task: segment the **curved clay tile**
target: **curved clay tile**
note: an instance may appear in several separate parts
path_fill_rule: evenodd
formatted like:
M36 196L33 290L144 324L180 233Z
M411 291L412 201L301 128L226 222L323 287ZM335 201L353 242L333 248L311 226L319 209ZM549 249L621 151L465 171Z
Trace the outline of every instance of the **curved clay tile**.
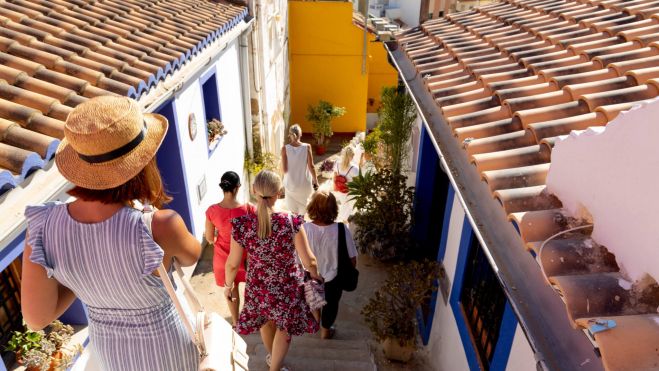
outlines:
M538 261L542 266L547 277L558 276L576 275L596 273L609 273L618 272L619 270L614 256L603 247L593 241L589 236L582 234L577 234L568 238L551 240L545 244L540 255L538 255Z
M445 88L435 89L428 89L432 94L433 98L438 99L443 97L447 97L461 94L470 92L476 90L482 89L482 87L478 81L471 81L466 83L460 84Z
M610 26L602 29L602 31L612 36L617 36L620 32L630 30L635 30L643 28L647 28L651 26L655 26L658 25L657 22L651 19L647 19L628 23L625 24Z
M494 196L502 206L507 214L523 211L534 211L552 209L563 207L560 200L546 191L546 185L538 185L529 187L497 190L494 194Z
M446 117L450 117L464 115L484 110L498 106L500 104L491 96L483 98L472 101L446 106L441 107L442 114Z
M531 76L508 80L498 81L487 84L490 90L494 91L502 89L507 89L518 88L547 82L542 76L534 75Z
M635 305L632 295L620 285L620 281L625 279L618 273L594 273L592 274L565 276L556 276L549 278L558 288L565 300L569 318L573 322L580 318L610 316L642 314L648 313L646 307ZM656 314L656 307L652 309Z
M567 221L564 215L560 209L543 210L512 213L508 215L508 218L513 224L519 232L523 240L527 242L542 241L565 229Z
M7 144L7 145L23 149L31 152L35 152L41 156L41 158L48 160L52 158L59 143L57 139L32 131L23 128L19 125L8 120L0 119L0 142Z
M479 76L479 79L483 85L489 84L493 82L516 79L530 76L532 74L526 69L521 67L510 71L497 73L487 74Z
M625 42L603 47L585 50L580 53L585 55L591 59L600 56L604 56L613 54L618 53L626 52L640 49L642 46L639 42L633 41Z
M555 41L565 47L567 47L570 45L583 43L595 41L607 38L610 36L604 33L594 33L590 30L585 29L583 30L587 32L581 32L569 37L563 38Z
M626 72L625 75L633 77L637 84L642 84L646 83L649 79L655 79L659 78L659 66L654 67L650 67L641 69L637 69L631 70Z
M588 62L587 57L582 55L576 55L560 58L554 58L553 56L549 58L537 58L538 61L532 60L525 60L523 61L526 67L532 69L535 73L539 73L541 70L558 68L576 65ZM559 55L559 53L554 53L558 56L563 55L571 55L567 50Z
M465 144L465 148L468 155L471 155L487 153L509 150L517 148L530 146L536 144L535 140L532 134L525 130L519 130L498 135L470 140Z
M494 152L471 155L471 162L475 164L479 172L490 170L494 170L506 168L536 165L549 162L549 158L544 156L540 153L540 149L539 145L534 145L530 146Z
M499 120L505 119L510 117L510 112L503 107L499 106L472 113L451 117L447 117L446 121L453 129L466 126L476 125Z
M606 115L601 112L592 112L590 113L553 120L540 122L530 124L528 128L534 136L536 142L539 142L546 138L569 134L573 130L583 130L593 126L604 126L608 121Z
M17 183L21 182L34 170L43 168L44 163L40 156L36 153L2 143L0 143L0 168L8 170L19 177Z
M481 88L456 94L435 99L436 103L442 106L446 106L459 104L477 100L485 99L491 95L483 88Z
M604 367L608 370L655 370L659 368L659 351L657 347L659 343L659 333L656 329L659 323L659 314L655 314L620 316L607 316L595 318L582 318L577 320L578 325L587 329L597 321L606 323L610 320L616 324L615 328L595 333L594 338L598 345Z
M548 162L543 164L496 170L483 171L481 174L482 178L487 184L493 193L498 190L505 189L528 187L543 185L545 184L550 165Z
M571 101L571 102L554 105L537 108L528 109L515 112L513 119L518 120L522 123L523 127L527 128L530 124L534 123L548 121L573 116L581 114L588 113L589 109L588 105L580 100L581 101Z
M619 77L619 75L614 69L609 68L607 69L599 69L592 71L582 73L567 75L553 77L550 81L557 86L561 88L567 85L587 83L597 81Z
M586 94L622 89L638 85L636 79L626 76L619 77L578 84L564 85L563 90L569 93L572 100L576 100L583 95Z
M580 100L586 103L591 111L594 111L597 107L607 105L644 100L656 97L659 93L659 89L654 85L648 84L641 85L627 88L604 92L587 94L580 97Z
M630 60L656 56L659 55L657 49L650 47L645 47L624 52L606 55L599 56L594 58L593 61L599 63L603 67L605 67L612 63Z
M607 38L600 38L596 40L578 43L574 43L569 45L567 49L572 51L576 55L587 50L596 49L604 47L612 46L623 42L620 37L609 37Z
M523 97L542 94L547 93L558 90L557 86L551 83L547 82L543 82L543 83L519 87L504 89L497 89L494 93L498 98L500 102L504 102L505 100L514 98Z
M510 112L515 112L530 109L567 103L573 100L569 93L561 90L540 94L520 97L507 99L503 101L503 105L509 108Z
M476 125L472 125L454 129L453 131L458 141L462 143L467 139L475 139L494 136L524 129L518 122L513 123L512 118L507 118L505 119Z
M468 74L465 74L460 76L449 79L444 80L431 76L424 79L424 83L427 87L429 91L441 89L449 87L456 85L466 84L474 81L472 76Z
M602 68L602 66L592 61L560 67L543 69L538 71L538 75L543 76L547 80L557 76L577 74L596 70Z

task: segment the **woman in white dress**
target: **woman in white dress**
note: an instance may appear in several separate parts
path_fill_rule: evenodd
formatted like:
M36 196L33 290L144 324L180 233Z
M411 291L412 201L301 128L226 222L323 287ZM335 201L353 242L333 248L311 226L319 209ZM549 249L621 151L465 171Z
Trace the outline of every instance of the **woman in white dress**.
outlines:
M295 124L289 128L289 133L290 143L284 146L281 154L284 177L285 198L286 206L290 212L301 214L305 214L307 201L313 190L318 188L318 182L313 160L312 150L309 144L301 142L302 131L299 125Z
M347 221L353 210L354 201L349 201L347 190L342 184L351 182L355 176L359 175L359 166L353 162L353 159L355 154L354 150L351 146L347 146L342 149L340 161L337 161L335 165L334 184L334 193L339 203L338 221L342 222Z

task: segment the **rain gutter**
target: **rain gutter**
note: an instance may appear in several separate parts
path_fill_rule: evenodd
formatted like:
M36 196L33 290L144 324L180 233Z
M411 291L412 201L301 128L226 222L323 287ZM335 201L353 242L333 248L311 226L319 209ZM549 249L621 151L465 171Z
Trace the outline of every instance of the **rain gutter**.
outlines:
M519 234L508 220L504 210L494 198L456 139L418 73L403 51L386 43L385 47L393 64L411 95L439 157L441 166L445 170L477 238L489 260L513 309L535 355L538 370L600 371L604 369L601 360L595 352L594 346L583 332L571 326L564 303L542 276L539 265L525 247Z

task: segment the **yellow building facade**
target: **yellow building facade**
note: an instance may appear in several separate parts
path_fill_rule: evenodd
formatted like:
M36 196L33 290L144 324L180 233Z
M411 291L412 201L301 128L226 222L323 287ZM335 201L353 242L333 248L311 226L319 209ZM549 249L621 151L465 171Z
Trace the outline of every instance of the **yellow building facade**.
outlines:
M365 130L367 113L376 112L380 102L380 92L383 86L392 86L397 84L397 72L387 61L387 54L382 42L374 42L376 36L370 33L367 35L366 56L364 57L363 29L353 22L353 10L351 2L321 1L302 1L290 0L289 5L289 49L290 55L291 123L299 123L305 132L311 132L312 124L305 119L308 105L315 105L320 100L325 100L337 106L346 107L346 115L334 120L332 124L333 132L352 132ZM366 58L365 74L363 72L363 63Z

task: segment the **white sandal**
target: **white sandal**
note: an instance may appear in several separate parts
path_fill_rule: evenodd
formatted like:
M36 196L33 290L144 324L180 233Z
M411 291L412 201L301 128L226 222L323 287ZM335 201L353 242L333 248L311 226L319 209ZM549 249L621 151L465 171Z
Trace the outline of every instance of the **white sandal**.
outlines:
M265 358L265 361L268 367L272 366L271 365L271 354L267 354Z

